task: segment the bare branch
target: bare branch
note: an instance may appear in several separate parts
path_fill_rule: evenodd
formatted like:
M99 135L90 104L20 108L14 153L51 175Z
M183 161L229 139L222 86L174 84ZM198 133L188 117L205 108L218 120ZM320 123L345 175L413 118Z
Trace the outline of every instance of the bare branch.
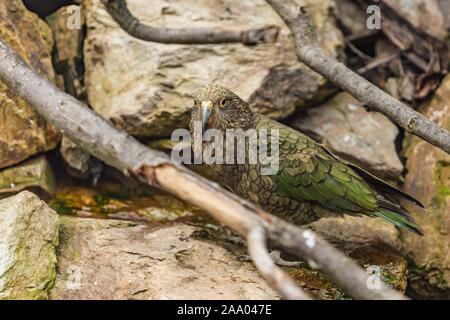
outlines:
M378 67L379 66L388 63L393 60L399 57L400 55L401 54L397 52L388 56L377 59L374 60L369 63L363 67L362 67L356 71L360 74L366 73L366 72Z
M209 181L184 167L173 163L167 155L148 148L133 138L113 127L81 102L64 92L29 68L24 61L0 39L0 79L28 103L48 121L64 132L67 136L91 154L128 175L132 175L143 182L169 192L205 210L213 217L246 238L251 230L256 226L263 226L266 230L270 242L280 249L298 257L313 261L320 267L339 285L347 289L355 298L370 299L405 299L400 293L383 285L379 290L371 290L367 288L368 275L350 259L310 231L300 227L294 226L259 209L250 203L223 189L217 184ZM315 246L311 248L311 235L315 240Z
M132 36L147 41L174 44L201 44L224 43L242 43L246 45L253 45L259 43L276 42L279 32L279 27L275 26L266 26L259 28L244 30L230 30L215 28L172 29L170 28L157 28L146 25L140 22L129 10L125 0L101 0L107 11L120 26L125 31Z
M315 32L309 20L305 14L304 9L299 7L293 0L266 0L280 16L290 29L294 37L298 59L312 69L346 91L359 100L370 109L382 113L407 131L418 136L450 154L450 133L429 120L422 115L391 96L351 70L341 63L328 56L320 47L317 42Z
M370 288L368 284L370 280L368 274L365 272L348 257L344 255L317 235L310 230L301 228L291 225L276 217L271 216L264 220L264 227L266 228L268 237L274 247L292 255L305 260L315 265L337 283L348 293L352 296L363 299L376 300L383 299L396 300L406 298L397 292L389 288L383 283L379 289Z
M249 252L255 265L267 281L285 297L292 300L307 300L311 298L301 290L298 287L293 280L288 277L285 272L275 265L269 254L266 244L266 230L261 226L257 226L249 231L247 238Z

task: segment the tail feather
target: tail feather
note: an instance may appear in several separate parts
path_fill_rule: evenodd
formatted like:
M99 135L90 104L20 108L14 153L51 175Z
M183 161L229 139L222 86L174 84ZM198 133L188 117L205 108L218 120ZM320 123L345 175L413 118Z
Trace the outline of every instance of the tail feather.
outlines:
M402 229L410 231L414 233L422 236L424 235L421 229L420 228L412 218L410 219L402 214L384 209L381 209L375 213L375 215L384 219L392 223L398 227Z
M332 156L346 164L362 177L377 193L377 198L380 209L373 214L376 216L382 218L392 223L398 227L412 232L419 235L424 235L422 231L411 215L401 204L404 200L413 204L418 207L424 208L424 205L417 199L405 192L387 183L368 172L357 166L336 156L324 147L325 150Z
M380 193L386 196L390 196L396 199L403 199L413 203L419 207L424 208L424 205L418 200L414 197L403 191L385 182L377 177L358 167L354 165L350 165L358 174L362 176L365 180L369 184Z
M415 221L414 220L410 213L404 208L399 204L381 195L377 195L377 199L380 207L389 211L391 211L398 214L411 221Z
M345 160L334 154L322 145L325 151L327 151L331 156L347 165L351 168L357 173L371 186L379 193L382 194L386 197L406 200L413 203L417 206L424 208L424 206L419 200L407 193L385 182L381 179L377 177L365 170L356 165Z

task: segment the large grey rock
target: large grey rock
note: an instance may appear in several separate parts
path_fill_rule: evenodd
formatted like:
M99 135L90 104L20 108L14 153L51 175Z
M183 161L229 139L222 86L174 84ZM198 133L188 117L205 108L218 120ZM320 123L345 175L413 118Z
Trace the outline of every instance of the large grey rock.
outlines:
M422 298L431 298L450 299L450 252L449 248L450 240L450 155L422 140L414 136L409 142L406 152L407 162L406 166L408 173L405 179L405 190L419 199L428 210L421 210L415 207L409 208L418 223L423 229L425 236L421 237L405 234L401 238L404 249L411 262L409 276L410 293L415 297ZM450 76L447 75L431 100L423 105L420 110L427 118L435 122L441 127L450 130Z
M56 183L53 171L45 155L40 155L8 168L0 170L0 198L16 193L26 189L34 192L42 198L49 198L55 195L56 191Z
M213 0L154 1L136 0L127 1L130 10L144 22L156 27L173 27L182 28L197 27L246 28L274 24L283 27L278 43L263 44L256 46L246 46L239 44L211 45L171 45L146 42L133 38L120 29L104 9L98 0L87 0L86 6L87 37L85 43L86 86L90 105L101 115L129 133L140 136L167 136L176 128L186 126L192 102L192 94L202 85L214 81L228 87L250 102L254 109L276 118L284 118L300 107L324 96L330 89L324 80L297 61L289 31L278 16L265 1ZM334 2L330 0L304 0L297 3L306 5L319 34L322 45L330 55L336 57L342 45L342 35L335 25L334 12Z
M360 105L358 101L346 93L340 93L320 106L306 110L308 115L298 117L291 122L292 126L311 135L323 143L334 153L357 164L371 172L385 178L398 178L404 167L398 157L395 145L395 140L398 134L398 128L384 115L374 112L368 112Z
M51 299L274 299L279 297L259 275L250 263L243 263L225 249L212 243L196 240L192 237L195 227L178 224L160 227L115 220L102 220L62 217L61 243L58 249L58 273L55 286L51 293Z
M59 133L31 108L28 104L9 89L4 83L0 81L0 168L6 167L19 162L37 153L54 148L59 141L60 137ZM54 71L51 63L52 35L47 25L34 14L28 11L20 0L0 1L0 38L20 55L30 66L48 79L54 81Z
M59 222L58 215L36 196L28 191L25 191L6 199L0 200L0 299L47 299L49 290L53 285L56 274L56 247L58 243L58 234Z

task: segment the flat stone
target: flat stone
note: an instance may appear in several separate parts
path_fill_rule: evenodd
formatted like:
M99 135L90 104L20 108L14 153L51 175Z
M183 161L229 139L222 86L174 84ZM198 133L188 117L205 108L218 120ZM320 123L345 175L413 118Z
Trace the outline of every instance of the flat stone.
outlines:
M62 223L61 242L58 248L58 273L55 285L51 293L51 299L275 299L280 298L260 276L251 263L239 262L234 255L218 245L194 239L192 235L197 228L181 224L159 226L114 220L103 220L76 218L64 216L60 218Z

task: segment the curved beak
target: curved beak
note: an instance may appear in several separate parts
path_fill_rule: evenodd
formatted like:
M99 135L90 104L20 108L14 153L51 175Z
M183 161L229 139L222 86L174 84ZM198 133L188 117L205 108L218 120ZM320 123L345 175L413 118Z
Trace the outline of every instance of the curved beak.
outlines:
M202 124L202 132L204 132L207 125L209 121L209 119L211 115L213 106L213 102L211 101L202 101L201 104L201 112L202 120L201 118Z

